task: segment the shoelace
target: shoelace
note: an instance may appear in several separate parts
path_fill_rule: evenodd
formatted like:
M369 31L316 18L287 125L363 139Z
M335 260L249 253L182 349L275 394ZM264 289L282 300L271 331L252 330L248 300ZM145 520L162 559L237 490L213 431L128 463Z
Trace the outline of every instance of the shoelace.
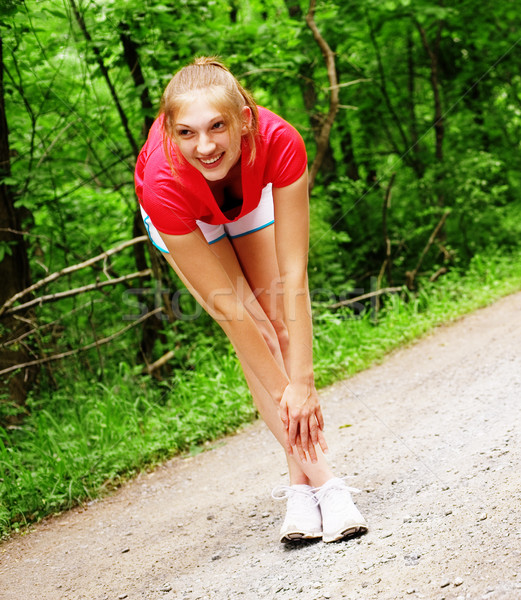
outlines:
M279 485L274 488L271 493L272 498L276 500L282 500L296 494L299 494L304 496L311 501L316 505L318 504L318 500L315 494L313 489L308 489L306 490L293 488L292 486L286 485Z
M346 478L340 478L341 482L336 483L336 481L334 485L326 486L324 490L324 486L316 488L312 490L317 500L317 504L320 504L324 498L326 496L332 491L346 491L350 493L359 493L361 490L357 488L347 486L343 480Z

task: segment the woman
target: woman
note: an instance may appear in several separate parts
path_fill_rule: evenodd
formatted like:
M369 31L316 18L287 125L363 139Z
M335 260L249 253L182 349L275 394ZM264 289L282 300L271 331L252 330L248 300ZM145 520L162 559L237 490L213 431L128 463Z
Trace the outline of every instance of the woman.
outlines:
M323 434L323 418L313 376L312 351L312 330L307 275L308 231L309 226L307 160L304 144L296 130L275 114L258 106L224 65L212 58L199 58L176 74L165 89L159 114L137 161L135 180L145 224L151 239L199 303L218 322L234 346L259 413L286 452L291 485L279 490L278 497L288 497L287 513L280 532L281 541L322 537L327 543L367 529L366 523L353 503L346 483L334 476L323 454L328 449Z

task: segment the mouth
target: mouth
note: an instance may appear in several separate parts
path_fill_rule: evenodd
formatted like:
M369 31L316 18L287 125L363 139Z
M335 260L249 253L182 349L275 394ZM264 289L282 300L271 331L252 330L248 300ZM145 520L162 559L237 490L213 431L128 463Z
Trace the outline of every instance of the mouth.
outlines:
M206 159L200 158L198 159L200 163L202 163L203 166L207 168L212 168L217 167L224 155L224 151L220 155Z

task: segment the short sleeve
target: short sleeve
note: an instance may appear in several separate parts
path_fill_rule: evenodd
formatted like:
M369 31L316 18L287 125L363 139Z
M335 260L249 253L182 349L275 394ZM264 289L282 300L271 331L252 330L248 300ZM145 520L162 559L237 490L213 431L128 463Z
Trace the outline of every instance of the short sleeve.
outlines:
M144 196L141 205L150 218L155 228L162 233L173 235L180 235L189 233L195 230L197 226L194 216L188 213L180 203L173 203L172 198L171 191L157 184L152 187L144 185Z
M285 187L297 181L303 174L307 166L307 155L305 145L301 136L295 128L281 119L281 123L277 127L273 133L268 151L268 167L267 172L269 180L275 187Z

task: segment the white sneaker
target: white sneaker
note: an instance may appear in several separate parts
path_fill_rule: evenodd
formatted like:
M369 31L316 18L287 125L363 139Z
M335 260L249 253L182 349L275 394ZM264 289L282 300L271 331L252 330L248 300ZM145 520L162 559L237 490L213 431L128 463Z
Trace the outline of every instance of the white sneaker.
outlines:
M320 487L313 490L318 502L322 516L323 542L333 542L354 534L368 531L367 523L355 505L351 497L351 492L359 492L354 488L349 488L341 478L333 478Z
M312 539L322 537L322 519L317 500L313 492L313 488L309 485L301 484L290 486L278 486L272 492L272 498L279 500L287 498L287 510L286 515L280 530L280 542L286 542L303 539Z

